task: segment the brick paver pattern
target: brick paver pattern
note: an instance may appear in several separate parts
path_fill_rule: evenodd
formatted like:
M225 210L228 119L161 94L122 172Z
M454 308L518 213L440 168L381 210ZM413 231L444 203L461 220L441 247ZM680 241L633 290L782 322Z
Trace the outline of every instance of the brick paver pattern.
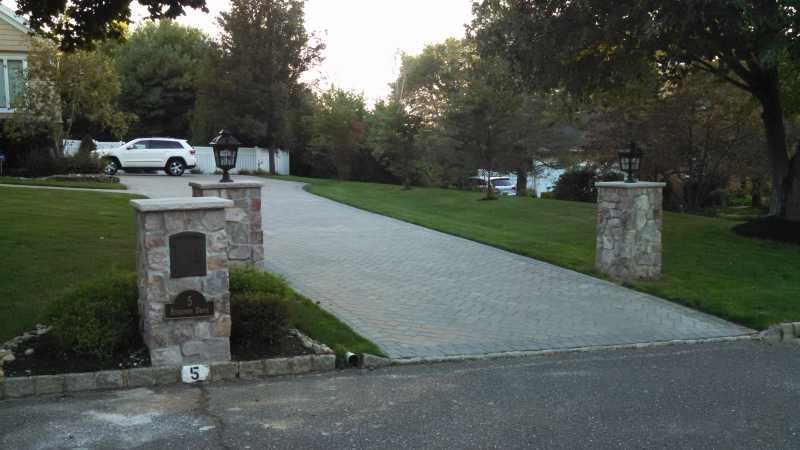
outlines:
M394 358L435 358L451 356L612 345L733 336L749 333L747 329L685 307L595 278L495 248L340 204L305 192L300 183L267 180L263 194L263 215L266 269L282 275L299 292L316 301ZM151 177L146 186L130 189L152 196L182 194L182 183L167 177ZM134 185L142 185L142 178L134 177ZM156 190L153 182L164 187Z

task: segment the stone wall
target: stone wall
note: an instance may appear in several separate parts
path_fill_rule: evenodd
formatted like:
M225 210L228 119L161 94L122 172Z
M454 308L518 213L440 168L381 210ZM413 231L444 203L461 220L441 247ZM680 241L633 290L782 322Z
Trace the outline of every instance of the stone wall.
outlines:
M662 246L662 193L665 183L639 182L635 183L613 182L601 182L596 184L598 191L597 222L596 266L600 271L615 279L630 280L658 278L661 274Z
M264 256L261 204L262 183L248 182L214 183L194 183L189 183L193 191L193 197L217 197L232 200L235 206L226 210L227 231L230 238L230 247L228 251L228 258L232 264L246 264L259 266L263 264Z
M134 200L130 202L137 211L137 265L138 277L140 325L145 342L149 349L153 367L230 360L229 339L231 328L228 257L227 252L229 243L225 218L225 208L233 205L231 201L215 198L185 199ZM186 231L204 233L206 241L206 275L175 278L171 277L169 237ZM166 319L165 305L173 302L177 295L190 289L199 292L210 302L214 302L214 313L212 317L185 319Z

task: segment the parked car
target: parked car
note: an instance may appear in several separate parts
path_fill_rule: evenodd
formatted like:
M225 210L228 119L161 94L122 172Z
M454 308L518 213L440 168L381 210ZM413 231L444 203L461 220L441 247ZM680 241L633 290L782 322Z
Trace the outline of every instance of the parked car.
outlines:
M490 181L496 192L501 195L510 196L517 196L515 183L512 183L509 177L490 177ZM471 177L470 180L475 188L479 190L486 190L487 186L485 177Z
M180 176L188 169L196 168L197 162L194 150L186 140L169 138L140 138L131 141L115 149L95 151L96 156L103 161L103 172L109 175L113 175L119 170L164 170L167 175Z

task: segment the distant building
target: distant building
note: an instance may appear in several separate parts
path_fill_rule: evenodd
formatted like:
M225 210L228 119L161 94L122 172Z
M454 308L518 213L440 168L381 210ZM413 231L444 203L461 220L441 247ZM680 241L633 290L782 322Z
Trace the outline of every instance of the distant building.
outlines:
M32 39L31 30L22 18L16 15L14 11L0 3L0 60L2 64L0 75L0 119L7 118L13 111L12 106L13 100L23 93L25 82L24 74L27 67L28 54L31 49Z

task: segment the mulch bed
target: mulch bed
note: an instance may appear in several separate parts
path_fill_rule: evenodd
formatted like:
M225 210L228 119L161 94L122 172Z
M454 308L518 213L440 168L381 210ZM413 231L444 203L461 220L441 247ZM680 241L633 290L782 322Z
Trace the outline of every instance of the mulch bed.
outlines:
M776 241L800 245L800 233L797 232L800 230L800 223L785 220L772 216L752 220L738 225L733 228L733 232L748 237L774 240Z
M4 364L4 369L6 376L20 376L47 375L80 372L89 372L105 370L114 370L150 366L149 354L141 341L134 343L128 351L116 353L111 359L102 359L92 355L81 354L63 350L54 337L48 334L29 339L14 350L15 360ZM29 356L24 355L27 349L33 349L34 353Z
M28 340L14 351L15 361L7 362L3 365L6 376L27 376L99 371L104 370L115 370L150 366L149 354L142 341L136 342L126 351L117 353L110 359L103 359L93 356L63 350L51 335L47 334ZM251 343L231 342L232 360L239 361L305 355L314 353L302 345L300 339L293 335L288 335L274 345L262 346ZM27 349L33 349L34 353L28 356L24 355Z

